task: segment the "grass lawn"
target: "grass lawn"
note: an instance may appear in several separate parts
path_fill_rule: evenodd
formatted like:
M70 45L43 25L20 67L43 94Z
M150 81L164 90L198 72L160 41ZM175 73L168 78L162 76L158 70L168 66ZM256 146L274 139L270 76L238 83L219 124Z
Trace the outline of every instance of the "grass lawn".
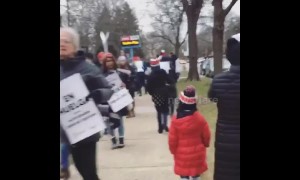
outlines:
M207 160L209 167L208 171L204 173L201 179L204 180L212 180L213 178L214 158L214 151L215 131L217 115L217 111L216 104L207 101L207 93L210 86L211 80L211 79L206 78L202 78L201 81L189 81L185 82L185 79L180 80L177 84L178 92L182 91L187 85L193 85L197 90L197 94L198 98L205 99L198 102L198 109L204 116L208 122L210 127L211 131L212 138L211 139L210 148L208 148Z

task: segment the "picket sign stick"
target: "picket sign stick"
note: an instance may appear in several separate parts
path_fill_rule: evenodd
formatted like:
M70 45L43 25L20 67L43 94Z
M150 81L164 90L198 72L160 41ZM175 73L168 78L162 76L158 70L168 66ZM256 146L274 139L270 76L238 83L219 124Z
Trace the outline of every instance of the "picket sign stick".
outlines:
M108 39L110 34L108 31L105 35L104 32L101 31L100 34L100 38L102 42L104 50L104 52L108 52Z

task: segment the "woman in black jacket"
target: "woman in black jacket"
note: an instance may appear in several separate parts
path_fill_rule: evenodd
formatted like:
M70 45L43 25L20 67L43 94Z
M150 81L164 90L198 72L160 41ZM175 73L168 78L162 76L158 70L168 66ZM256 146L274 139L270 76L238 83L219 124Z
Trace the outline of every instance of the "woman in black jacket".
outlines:
M227 58L231 64L230 70L227 72L221 73L215 76L211 85L208 96L214 101L217 102L218 111L218 115L216 131L215 152L215 157L214 180L240 180L240 43L239 34L229 39L227 43L227 50L226 54Z
M83 52L78 52L79 48L79 35L74 29L70 28L61 28L60 31L60 80L62 80L77 73L80 73L84 80L86 84L88 89L92 92L97 91L101 95L101 99L98 99L94 101L107 101L110 97L112 93L111 88L106 80L102 75L97 67L87 62ZM99 140L100 136L100 133L97 133L75 144L70 144L65 132L61 126L61 142L68 145L71 151L75 165L84 180L99 180L97 173L96 162L96 144ZM65 173L66 176L62 178L68 178L68 173ZM67 172L68 170L64 169L63 171ZM106 93L100 93L102 92L108 92Z
M152 97L152 101L153 101L157 112L158 128L158 133L162 133L164 129L167 133L168 131L168 123L169 105L169 101L170 85L175 84L172 80L168 75L165 70L161 69L160 68L160 63L158 59L151 59L150 61L151 69L152 69L151 73L148 78L147 84L146 86L147 90Z

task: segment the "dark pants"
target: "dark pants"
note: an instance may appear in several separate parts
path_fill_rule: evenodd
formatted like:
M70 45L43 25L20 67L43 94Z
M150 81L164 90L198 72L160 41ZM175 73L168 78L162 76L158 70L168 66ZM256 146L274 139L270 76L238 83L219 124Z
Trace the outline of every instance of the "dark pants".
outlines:
M168 112L163 112L157 111L157 117L159 130L161 131L165 129L165 130L168 129Z
M178 99L174 98L169 98L168 102L169 100L168 105L169 103L169 111L171 116L174 114L176 101Z
M71 149L74 162L77 169L83 178L83 180L99 180L97 173L96 162L96 143L98 142L90 142L86 144L82 144L81 146L73 147Z
M139 94L142 95L142 87L145 86L145 73L143 72L138 72L137 75L137 85Z

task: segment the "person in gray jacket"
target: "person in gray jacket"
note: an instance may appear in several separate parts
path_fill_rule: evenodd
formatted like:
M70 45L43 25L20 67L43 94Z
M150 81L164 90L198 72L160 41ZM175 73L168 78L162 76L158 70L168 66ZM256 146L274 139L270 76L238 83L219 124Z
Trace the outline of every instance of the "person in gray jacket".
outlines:
M89 63L85 60L85 56L83 52L78 51L80 46L79 43L79 35L74 29L70 28L61 28L60 31L60 80L62 80L77 73L80 73L85 83L91 94L86 99L93 98L96 104L105 103L110 98L112 94L111 87L103 76L99 69L95 66ZM76 167L79 172L84 180L99 180L97 173L96 162L96 144L100 138L100 132L93 135L75 144L71 145L67 136L62 127L61 128L61 143L68 145Z

